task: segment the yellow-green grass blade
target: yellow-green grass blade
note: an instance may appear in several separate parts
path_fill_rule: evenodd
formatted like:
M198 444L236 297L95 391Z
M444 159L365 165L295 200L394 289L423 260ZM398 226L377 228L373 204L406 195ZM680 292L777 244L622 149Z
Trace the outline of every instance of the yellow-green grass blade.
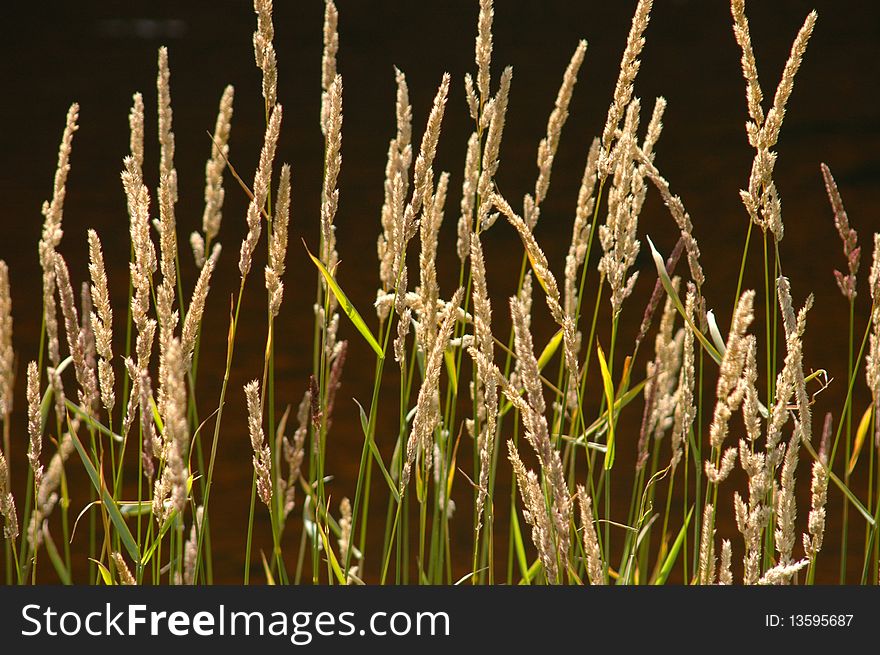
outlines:
M137 544L128 527L115 500L107 490L81 442L75 432L71 429L70 434L74 445L83 463L91 482L100 496L111 520L122 542L133 561L140 562L141 558Z
M548 342L542 351L538 359L538 367L540 371L547 365L559 348L559 347L563 340L563 330L560 328Z
M658 575L654 582L655 585L664 585L673 568L679 552L683 544L684 540L693 512L693 507L691 507L683 525L672 547L666 557Z
M692 318L688 316L680 300L673 287L670 279L666 271L666 267L662 257L655 247L650 237L646 237L650 247L657 272L665 291L672 300L675 307L706 351L715 362L721 364L721 355L714 346L698 328L693 322Z
M114 584L110 571L98 560L93 558L89 558L89 560L96 564L99 570L103 583L107 586L113 586Z
M71 585L72 581L70 573L62 559L58 551L54 541L45 525L43 526L43 542L45 546L51 562L62 584L67 585Z
M863 415L858 426L853 447L850 460L848 464L847 473L851 474L856 466L860 453L864 444L867 433L870 426L874 407L873 402L866 410Z
M518 518L517 514L514 510L511 517L511 520L513 532L515 553L522 578L521 584L530 584L531 578L529 571L529 567L526 555Z
M380 345L357 310L348 298L330 271L328 271L321 261L314 256L306 247L307 254L323 276L329 287L337 299L341 308L351 321L358 331L376 353L378 357L384 359L384 353Z
M364 436L368 441L368 445L373 456L378 465L383 476L396 503L400 503L400 495L396 485L385 465L380 452L379 452L374 440L369 434L368 419L362 406L357 400L353 400L359 408L361 425Z
M598 356L607 406L612 409L615 405L614 394L614 387L605 357L604 353L601 346L597 345ZM615 456L615 447L614 416L613 412L609 412L607 419L608 429L607 448L604 460L604 466L605 470L609 470L613 467Z

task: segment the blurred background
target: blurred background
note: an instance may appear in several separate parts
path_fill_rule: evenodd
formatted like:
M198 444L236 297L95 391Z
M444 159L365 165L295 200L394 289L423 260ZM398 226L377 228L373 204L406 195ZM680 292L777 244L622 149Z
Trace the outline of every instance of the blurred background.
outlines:
M237 90L229 158L246 181L253 177L264 130L263 100L251 42L256 20L250 2L103 2L84 0L44 8L18 5L19 19L8 22L0 46L0 226L0 257L10 265L18 368L15 466L22 470L26 436L23 371L38 352L41 304L37 245L42 222L40 206L51 194L58 145L69 103L80 102L80 128L74 139L61 249L75 281L87 280L86 228L95 228L103 240L119 332L128 284L128 215L119 176L128 147L128 115L132 93L142 91L147 109L146 183L156 188L158 153L155 119L157 47L169 47L180 198L177 211L185 290L196 280L185 237L202 223L204 172L219 99L226 83ZM826 410L839 415L846 389L847 303L837 290L831 270L846 266L822 182L819 162L830 165L863 248L855 329L860 336L870 316L867 284L872 232L880 229L877 211L880 184L880 4L850 0L776 0L748 3L751 31L765 96L772 96L792 41L810 8L819 10L819 20L792 95L779 142L776 174L786 229L780 255L798 307L810 291L817 299L808 321L805 362L808 369L826 368L834 382L816 399L814 433L819 433ZM463 92L463 75L474 70L477 1L338 0L344 123L338 225L339 280L371 325L378 272L375 252L387 145L394 132L395 65L407 74L417 143L441 75L448 70L453 79L435 169L451 173L447 218L441 233L439 276L442 294L450 296L456 283L455 228L466 144L471 127ZM745 135L746 110L740 60L727 0L656 0L636 86L645 123L656 95L669 100L655 162L692 215L707 277L704 291L722 326L728 322L748 219L737 192L747 184L753 154ZM536 233L558 275L564 264L579 185L590 141L603 128L635 1L506 0L495 4L493 82L508 63L515 69L497 184L516 208L534 186L536 153L566 65L580 38L589 44L554 167L551 187ZM310 371L315 271L303 254L299 238L316 247L323 150L319 121L323 1L275 1L275 38L284 121L276 162L290 162L293 173L293 210L285 298L277 328L276 373L279 411L300 401ZM212 507L224 520L214 524L215 569L219 581L240 582L252 471L241 384L261 374L265 332L263 275L254 274L249 281L222 433ZM199 403L203 416L215 408L224 367L229 298L238 288L237 250L245 229L246 196L228 175L221 240L225 247L212 287L203 335ZM332 497L353 496L362 437L352 397L369 402L373 357L347 323L341 335L353 339L327 454ZM501 221L486 236L490 292L501 326L507 297L514 292L521 246L514 232ZM656 277L644 239L636 291L624 307L619 343L631 344ZM652 187L640 223L640 237L649 233L662 253L669 254L677 237L675 226ZM470 489L464 479L456 483L461 513L453 539L454 571L467 572L471 560ZM843 499L830 492L829 523L818 580L834 581L840 540L833 527ZM380 417L378 443L388 457L396 429L394 411ZM640 406L629 411L634 424L619 439L623 454L637 441ZM763 287L758 238L745 285ZM855 387L854 413L858 418L871 400L860 374ZM537 302L536 343L544 343L553 329ZM853 563L860 565L864 523L855 517ZM266 525L260 522L255 551L268 545ZM719 525L719 534L741 543L733 525ZM808 470L799 471L800 491L809 494ZM384 502L376 502L377 528L384 518Z

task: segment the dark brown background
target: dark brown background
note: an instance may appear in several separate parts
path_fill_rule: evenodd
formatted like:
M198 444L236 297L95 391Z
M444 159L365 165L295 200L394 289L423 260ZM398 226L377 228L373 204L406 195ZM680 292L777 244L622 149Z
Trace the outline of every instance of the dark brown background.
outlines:
M147 183L154 188L158 154L154 116L156 48L169 46L180 195L177 211L181 243L201 222L204 163L220 94L228 82L237 88L230 157L245 179L251 178L262 139L263 121L259 71L254 67L251 37L255 23L250 2L162 2L60 2L45 16L33 14L7 21L0 50L0 81L5 95L0 107L0 256L10 264L20 372L37 351L40 321L39 270L36 253L43 200L49 197L65 112L72 100L81 103L80 129L75 136L61 247L76 280L86 279L86 227L95 227L104 241L119 330L127 289L128 223L119 174L128 146L127 116L133 91L143 91L148 111ZM816 432L826 409L838 412L845 391L846 303L836 290L831 271L845 266L818 170L822 160L831 166L865 250L856 325L860 334L868 317L865 280L870 263L870 234L880 226L876 212L880 150L878 95L880 8L873 2L781 0L749 3L748 12L765 95L772 95L793 38L810 8L820 11L817 27L795 87L781 135L776 173L786 227L781 256L798 305L811 290L818 299L807 326L806 365L827 368L835 383L816 403ZM457 271L454 234L465 145L470 127L463 92L463 73L472 71L477 2L340 1L340 70L344 80L343 162L338 226L341 282L372 324L369 308L377 281L375 249L386 148L394 129L394 64L408 74L417 140L442 72L451 72L453 82L435 170L451 171L451 194L441 244L440 278L444 295L451 295ZM692 215L708 278L705 292L722 325L727 323L747 220L737 193L747 182L752 155L745 137L744 86L726 0L657 0L635 92L647 107L662 93L669 103L656 161ZM602 129L635 2L501 1L496 4L494 74L512 63L514 78L498 184L513 203L534 186L536 151L564 69L580 37L590 44L554 169L552 186L536 233L557 271L561 272L588 142ZM275 45L279 59L279 100L286 108L278 158L293 164L294 206L285 300L278 328L278 405L298 403L310 366L314 272L303 256L299 237L316 244L322 149L319 120L322 1L275 2ZM220 448L213 511L223 511L216 568L222 580L239 581L251 475L240 385L260 373L265 328L261 274L250 279ZM224 360L227 300L238 286L237 249L244 230L245 197L229 179L221 238L226 248L212 289L202 350L200 406L204 415L215 405ZM372 377L372 357L347 324L342 328L354 342L328 453L334 499L353 494L361 437L351 396L367 401ZM489 283L499 321L515 280L520 244L510 229L501 223L488 234ZM675 241L674 227L652 189L639 226L667 254ZM625 309L620 344L630 344L654 276L644 243L638 289ZM468 570L470 521L465 494L454 540L457 572ZM754 249L746 284L762 287L759 249ZM386 454L394 428L393 416L382 416L379 439ZM15 466L23 467L24 427L17 430ZM860 376L855 407L860 414L868 399ZM540 344L550 329L543 316L535 322ZM835 533L825 540L832 557L840 540ZM840 495L832 494L830 514L840 514ZM190 289L195 271L187 264L183 278ZM861 544L862 523L855 519L854 541ZM23 426L22 397L15 420ZM852 564L862 564L860 546Z

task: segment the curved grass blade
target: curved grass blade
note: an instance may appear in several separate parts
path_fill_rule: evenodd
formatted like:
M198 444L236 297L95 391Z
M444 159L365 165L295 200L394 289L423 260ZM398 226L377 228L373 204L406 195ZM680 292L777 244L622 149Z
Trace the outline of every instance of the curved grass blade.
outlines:
M607 410L587 428L584 433L580 435L573 441L582 445L585 439L594 434L602 434L607 426L609 410ZM646 384L648 379L645 379L621 396L617 397L613 406L615 415L617 414L634 399L638 396Z
M597 343L597 349L607 406L612 409L615 405L614 394L614 387L602 348ZM607 448L604 460L604 469L609 470L613 467L615 456L615 446L614 417L613 412L609 412L607 419L608 429Z
M867 409L863 415L858 426L850 460L848 464L847 473L851 475L856 465L868 431L873 413L874 407L873 402Z
M325 279L329 287L337 299L342 309L360 333L376 353L380 359L384 359L384 353L381 346L373 335L363 319L337 282L334 277L326 268L321 261L314 256L303 243L308 255Z
M53 540L46 524L44 522L42 531L43 535L43 542L49 555L53 567L58 575L61 582L65 585L71 585L72 581L70 573L62 559Z
M264 573L266 577L266 581L268 586L275 586L276 584L270 567L269 566L264 553L261 549L261 556Z
M87 558L92 562L97 565L99 569L101 577L103 581L106 586L115 586L110 572L99 560L92 558Z
M71 430L70 435L74 445L82 461L92 483L101 498L110 518L114 525L120 538L128 553L134 562L141 562L141 556L137 544L128 527L114 499L107 490L81 442L75 432Z
M666 557L658 575L654 582L655 585L663 585L669 577L683 543L693 512L693 506L692 506L677 537L672 547Z
M561 327L548 342L542 351L538 359L538 367L540 371L547 365L559 348L559 347L563 340L563 331Z
M368 422L365 412L361 404L355 399L353 399L359 408L361 425L366 440L368 438L368 445L373 456L378 465L383 476L396 503L400 503L400 496L396 485L387 469L374 441L369 435Z
M649 236L646 236L659 277L664 288L668 295L673 301L675 307L706 351L715 362L721 364L721 356L717 350L709 341L688 316L678 296L675 292L668 274L662 257L655 247Z
M455 356L452 349L446 349L444 352L444 360L449 378L450 382L450 386L453 391L453 395L457 393L458 383L458 376L456 370Z
M531 585L531 579L528 562L526 556L520 528L517 513L513 512L511 516L511 522L514 541L514 546L518 564L522 578L520 584Z

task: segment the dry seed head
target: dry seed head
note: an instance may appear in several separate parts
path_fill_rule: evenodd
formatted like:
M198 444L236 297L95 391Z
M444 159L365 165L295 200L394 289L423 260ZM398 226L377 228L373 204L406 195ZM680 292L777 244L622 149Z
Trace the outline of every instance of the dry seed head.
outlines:
M326 429L329 431L332 424L333 412L335 404L335 398L342 384L342 376L347 355L348 345L348 341L344 340L336 343L333 351L328 359L331 363L330 372L327 381L327 386L325 399Z
M204 511L204 507L199 505L196 509L188 538L184 547L184 561L183 584L190 585L195 584L195 572L198 553L198 536L201 528Z
M273 6L272 0L254 0L254 10L257 15L257 28L253 36L253 41L256 65L263 73L262 86L262 92L267 108L275 106L277 99L277 63L273 44L274 30L272 18Z
M201 270L192 295L183 324L181 336L181 347L184 355L185 367L189 368L197 336L201 326L212 274L216 266L221 250L221 245L216 243L210 256Z
M474 328L475 341L484 358L477 366L477 387L474 396L476 404L475 411L482 423L478 439L480 470L476 508L478 527L482 524L482 513L489 490L490 461L494 451L498 404L496 367L492 363L494 352L493 337L491 333L491 303L487 288L485 264L481 241L478 234L471 239L470 252L473 286Z
M682 456L682 449L696 416L696 408L694 404L695 371L694 336L690 329L686 329L684 333L682 352L682 364L680 369L671 442L672 454L670 463L673 469L677 466ZM689 285L685 306L685 311L688 318L692 320L696 299L696 293L693 287Z
M544 475L548 481L553 497L552 519L555 530L560 561L567 561L569 549L569 525L572 501L568 487L559 451L552 444L545 414L545 408L538 365L534 353L532 336L525 322L522 303L514 296L510 300L511 314L515 336L515 349L523 384L526 390L526 397L521 396L519 390L499 376L503 391L515 409L519 410L526 430L526 438L536 453Z
M80 387L79 398L82 408L88 412L94 412L97 405L98 395L97 381L94 370L88 365L84 336L80 327L67 265L62 256L55 253L55 271L61 307L65 320L65 327L69 349L73 359L77 381Z
M478 68L477 85L480 95L480 106L484 106L489 97L490 87L492 45L492 24L494 15L493 0L480 0L480 8L478 18L478 32L475 44L475 62Z
M340 504L340 518L339 522L340 536L338 540L338 544L340 556L339 560L343 562L348 561L351 544L352 512L351 504L348 498L344 497Z
M40 461L42 446L42 430L40 408L40 374L36 361L30 361L27 370L27 393L29 446L27 455L33 474L35 487L39 488L43 474L43 467Z
M781 585L788 584L795 575L809 564L809 559L803 559L797 562L785 564L781 563L766 571L757 584L762 585Z
M509 303L511 316L515 337L515 349L528 402L537 414L543 415L546 410L539 370L537 360L534 355L534 347L531 333L526 323L526 316L522 303L515 297L511 297Z
M126 422L130 425L133 421L136 407L140 407L141 417L141 427L143 438L141 453L143 474L151 481L155 472L154 461L154 443L157 442L152 411L150 404L152 393L150 377L147 369L138 369L131 358L126 358L125 363L133 384L126 416Z
M218 236L222 218L222 208L225 196L225 191L223 187L223 174L226 167L229 150L228 142L230 134L233 109L234 88L230 85L225 88L221 98L212 142L211 155L206 164L205 171L206 182L204 195L205 205L202 222L202 227L205 241L209 244Z
M869 275L869 283L870 291L875 313L880 302L880 233L874 233L873 240L873 253L872 266Z
M66 421L66 399L63 384L61 380L60 375L54 367L48 365L47 370L48 385L52 388L55 407L56 419L60 422Z
M801 427L796 423L791 439L786 448L781 477L781 487L776 499L776 521L775 542L779 556L778 560L780 564L790 564L795 540L795 522L797 514L795 491L795 473L797 465L801 436Z
M163 419L164 425L163 437L165 466L161 478L157 480L153 509L161 525L173 509L182 517L186 505L188 470L186 466L189 448L189 435L184 365L180 343L177 338L171 338L168 343L164 376L160 381L160 398L165 398ZM164 500L170 493L170 504L166 506Z
M129 115L130 137L130 155L133 161L135 172L136 170L141 178L144 159L144 109L143 98L140 93L133 94L133 103Z
M18 537L19 531L18 520L13 496L10 489L10 476L8 462L1 448L0 450L0 513L3 517L4 523L4 530L3 534L5 539L13 540Z
M715 532L714 523L715 514L713 504L707 503L704 508L702 523L701 541L700 545L699 558L698 583L702 585L709 585L714 583L715 562L714 541Z
M200 269L205 265L206 257L206 247L204 237L197 231L193 231L190 235L189 241L193 256L194 262L197 268Z
M612 143L615 138L621 120L632 98L634 82L640 66L639 57L645 42L643 35L649 21L653 0L639 0L632 22L625 49L622 57L618 79L602 136L602 152L600 157L599 170L600 179L605 179L611 172L610 156Z
M114 385L116 381L111 363L112 359L112 310L110 304L108 288L101 243L95 230L89 230L88 235L90 255L89 269L92 281L91 294L94 300L97 312L91 315L91 323L94 329L97 352L101 359L98 363L98 379L102 403L110 416L115 403Z
M13 346L13 329L12 306L8 268L5 261L0 260L0 413L5 421L12 412L13 405L14 371L15 360Z
M42 543L44 537L48 532L46 520L55 508L59 501L58 488L61 483L61 476L64 467L64 463L73 451L73 442L69 433L65 433L58 447L58 451L53 455L51 460L37 492L36 500L27 533L30 548L35 549ZM76 431L79 427L79 419L73 419L70 424L72 430Z
M137 582L120 552L114 551L112 555L115 567L119 577L120 583L125 586L136 586Z
M421 245L420 260L420 283L418 290L422 300L422 305L427 311L421 315L420 327L416 331L417 342L424 352L430 352L436 330L434 314L440 291L437 279L436 262L439 230L444 216L444 207L447 193L449 174L444 172L438 182L437 190L426 206L419 227Z
M262 424L262 410L260 400L259 380L254 380L243 386L247 402L249 431L253 453L253 464L256 475L258 493L261 500L269 507L272 499L271 466L271 455L265 439Z
M401 227L403 219L405 200L409 182L408 178L412 155L412 113L405 75L395 67L397 89L396 100L396 117L397 123L396 136L389 143L384 182L384 201L381 213L381 219L383 231L378 240L377 249L380 265L380 278L383 284L381 291L384 292L394 287L396 279L395 262L399 254L399 238L402 233ZM384 321L384 315L379 315Z
M337 65L336 58L339 46L338 27L338 12L333 0L327 0L325 4L324 22L323 29L323 39L324 47L322 59L322 89L326 92L329 90L337 74Z
M167 175L167 181L163 180L162 184L167 184L170 203L172 207L177 201L177 175L174 168L175 138L172 129L172 112L170 94L170 73L167 48L163 46L159 49L157 86L158 96L158 125L160 149L160 180Z
M407 208L415 218L421 210L423 203L430 197L433 187L433 172L432 165L435 157L450 84L450 77L449 73L444 73L439 87L434 99L420 147L420 151L415 163L414 170L413 195Z
M253 254L260 236L262 224L262 212L268 198L272 169L272 165L279 136L282 116L282 105L275 105L266 129L264 141L257 170L255 174L253 186L253 197L249 204L246 217L248 229L247 237L242 241L239 268L242 279L246 278L251 266Z
M406 306L398 321L397 337L394 343L394 351L395 361L399 363L403 370L406 365L406 339L409 333L412 317L412 313L410 308Z
M83 281L80 291L81 315L82 319L78 339L82 344L85 357L86 366L93 374L97 374L97 355L93 325L91 318L94 313L89 284Z
M112 359L112 310L110 305L108 285L107 280L101 243L97 233L93 230L88 230L88 236L90 257L89 270L92 279L91 294L96 310L96 320L92 318L92 323L95 333L97 352L103 358L108 360Z
M40 247L40 258L44 269L52 266L50 254L60 243L62 236L62 223L63 207L66 194L66 183L70 167L70 157L74 132L78 130L77 124L79 109L78 103L73 103L68 110L65 127L59 148L56 172L54 180L52 201L43 202L42 211L44 222Z
M532 528L532 540L535 545L544 568L545 579L551 584L558 582L556 556L556 550L553 544L552 525L546 509L543 493L536 474L532 471L527 471L518 454L515 445L509 439L508 444L508 457L512 465L523 503L523 516Z
M433 450L433 433L441 419L437 405L437 399L443 355L452 332L463 296L464 290L460 287L454 295L451 302L445 308L440 318L441 324L432 348L426 359L425 366L424 380L419 391L416 412L408 441L399 492L403 494L408 484L413 465L419 452L430 461Z
M130 266L134 295L131 302L133 320L139 331L143 331L149 309L151 293L152 276L157 267L155 248L150 235L149 212L149 194L133 158L127 157L124 161L124 170L121 176L127 199L130 218L130 231L134 260Z
M844 254L847 260L848 272L847 276L835 269L834 274L839 288L844 296L851 301L856 298L856 275L860 262L860 250L857 232L851 228L843 202L836 183L828 166L823 163L820 166L829 200L834 214L834 223L842 242Z
M65 463L74 449L74 444L70 433L64 433L57 450L52 457L39 486L36 499L36 505L42 518L48 518L58 499L57 491L60 486ZM74 432L78 429L78 419L73 419L70 426ZM30 534L33 534L33 530L29 530Z
M804 552L813 560L822 547L825 528L827 492L828 484L828 472L824 463L820 461L814 461L812 469L811 496L811 509L808 519L808 534L803 535Z
M729 586L733 584L733 576L731 567L732 561L732 551L731 542L726 539L722 541L721 558L719 565L718 576L718 584Z
M737 447L729 447L722 456L718 467L716 467L712 461L707 459L705 463L705 472L709 483L713 484L717 486L726 479L732 470L736 460L737 454Z
M396 130L395 143L402 156L411 144L412 128L412 111L409 99L408 87L404 73L395 67L395 79L397 88L395 109L396 117Z
M483 114L484 118L488 117L488 128L481 161L476 164L481 167L477 185L477 191L483 201L491 193L500 160L500 151L506 119L513 70L509 66L504 69L501 77L498 92ZM478 218L479 229L486 229L489 225L483 225L485 216L488 211L488 205L480 206L481 214Z
M655 355L653 361L649 362L646 368L646 382L644 393L646 399L638 446L637 470L642 470L648 458L649 436L659 440L674 423L673 416L678 401L675 386L678 379L684 333L682 329L673 335L673 331L676 311L671 297L667 297L655 342ZM672 279L672 287L677 295L681 279L677 276Z
M740 383L749 346L746 332L753 319L754 290L746 290L742 295L734 313L731 330L727 340L726 349L721 362L718 381L716 387L716 403L710 430L710 443L716 450L720 449L727 435L729 419L739 406L745 393L745 388Z
M335 229L334 222L338 204L339 191L337 187L337 183L342 161L341 149L343 116L342 111L342 77L337 75L326 93L327 101L323 118L323 130L325 137L325 171L322 190L321 219L321 228L322 246L321 261L331 272L336 264L335 237Z
M57 308L55 297L56 286L54 268L50 262L44 265L42 277L43 317L46 328L47 348L50 362L55 366L60 365L60 351L58 331Z
M784 116L786 105L793 89L794 79L799 69L817 18L817 12L811 11L807 16L794 41L773 100L773 104L767 115L762 131L763 146L769 148L776 144Z
M874 248L873 261L869 278L872 301L872 313L871 317L872 331L869 341L869 350L866 356L866 378L875 406L875 411L880 403L880 234L874 233ZM880 422L875 432L875 442L880 445Z
M57 166L54 180L52 200L44 202L41 210L44 217L44 221L39 248L39 256L43 274L43 302L49 357L53 365L57 366L60 362L57 315L56 316L54 255L63 235L62 226L63 207L66 194L66 182L70 167L70 157L74 132L79 128L77 124L79 107L75 102L70 107L67 114L65 127L59 149Z
M578 485L577 490L583 534L583 542L586 559L586 569L591 585L605 585L604 569L598 538L593 519L592 510L592 500L584 486Z
M288 477L284 484L285 494L283 509L283 515L285 519L293 509L295 505L295 497L296 483L300 477L302 464L304 457L304 445L308 430L310 402L310 394L308 390L304 393L297 411L297 417L298 425L291 442L282 436L282 452L288 467ZM283 425L279 424L279 433Z
M569 250L566 258L564 287L565 299L564 308L567 315L574 316L576 310L578 281L577 276L579 268L583 265L586 256L587 244L591 226L589 222L592 216L595 203L595 192L597 177L597 167L599 152L599 139L594 137L590 148L578 195L577 205Z
M791 389L797 402L798 416L803 438L809 442L812 436L811 403L807 392L803 364L803 348L802 339L806 324L806 315L813 303L813 296L810 295L796 317L793 310L789 282L787 278L780 276L777 281L777 289L785 333L787 354L781 375L785 382L780 386L784 389ZM788 396L777 398L777 404L788 404Z
M743 410L743 417L748 440L753 443L759 438L761 430L761 406L757 389L757 344L755 338L748 338L747 345L747 350L742 380L744 387Z
M608 280L611 291L611 301L613 313L618 314L624 301L631 293L639 272L628 277L628 271L634 265L640 245L636 238L638 215L635 210L637 204L633 191L638 173L633 161L636 148L636 134L638 127L639 101L636 97L629 104L623 129L614 151L614 172L613 183L608 195L608 213L605 225L599 226L599 237L604 253L599 265L599 271Z
M765 454L751 451L745 440L740 440L740 465L749 477L749 502L743 501L738 492L734 492L734 507L737 526L744 539L745 545L743 583L749 585L755 584L759 582L763 540L763 532L770 515L769 509L762 504L769 490L770 478L767 470Z
M546 137L541 141L538 149L537 162L539 173L535 188L535 202L538 206L546 196L549 188L552 165L558 146L563 128L568 116L568 109L576 82L578 73L585 55L587 44L586 40L581 40L572 56L564 75L563 80L558 92L554 108L548 120Z
M464 262L469 253L471 235L473 231L474 209L480 170L479 147L479 136L477 132L473 132L469 138L465 163L462 187L461 212L458 224L457 237L457 253L460 260Z
M745 13L745 0L731 0L731 11L734 23L734 35L742 51L741 63L746 86L747 106L755 129L760 129L764 121L764 116L762 107L763 95L759 82L756 62L751 42L748 19Z
M289 165L283 164L281 171L281 175L273 223L272 239L270 244L269 263L266 269L266 287L268 292L270 311L273 317L277 317L283 297L283 283L281 279L284 275L286 251L287 249L291 194L290 171Z

